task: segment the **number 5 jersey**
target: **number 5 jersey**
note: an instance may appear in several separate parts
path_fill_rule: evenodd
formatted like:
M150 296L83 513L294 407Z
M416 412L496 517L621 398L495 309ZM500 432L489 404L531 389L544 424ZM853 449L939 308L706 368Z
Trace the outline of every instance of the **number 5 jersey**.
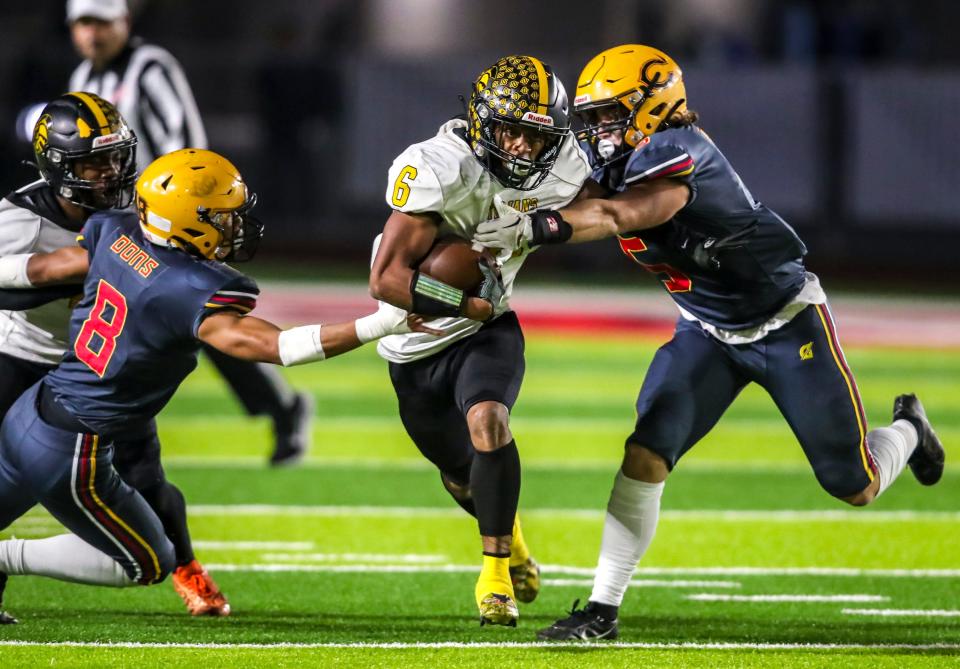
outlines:
M660 280L686 319L698 321L707 332L728 343L739 344L757 340L782 325L809 304L822 304L826 299L815 275L805 271L803 257L807 250L790 225L769 208L754 199L723 154L701 129L693 126L660 131L642 140L625 160L595 171L593 177L610 191L621 192L634 185L661 178L681 180L691 189L688 203L671 220L655 228L622 235L618 238L622 252Z

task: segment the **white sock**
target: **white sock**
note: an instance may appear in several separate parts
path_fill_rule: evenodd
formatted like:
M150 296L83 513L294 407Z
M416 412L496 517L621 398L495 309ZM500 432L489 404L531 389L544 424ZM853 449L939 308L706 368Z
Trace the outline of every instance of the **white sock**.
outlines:
M600 554L590 601L616 606L620 605L637 564L653 539L659 515L660 500L665 483L648 483L628 478L620 470L616 476L606 513Z
M38 540L11 539L0 541L0 570L10 575L38 575L71 582L116 587L125 587L135 585L118 562L73 534L65 534Z
M883 493L899 475L905 467L909 458L918 444L918 437L916 429L908 420L900 419L893 422L890 426L878 428L870 431L867 436L867 442L877 468L880 484L877 496Z

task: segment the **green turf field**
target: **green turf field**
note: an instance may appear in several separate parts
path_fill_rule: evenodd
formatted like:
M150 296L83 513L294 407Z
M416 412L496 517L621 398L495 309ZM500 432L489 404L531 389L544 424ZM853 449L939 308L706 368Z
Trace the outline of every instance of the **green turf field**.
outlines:
M235 614L225 619L190 619L167 582L152 588L117 591L12 577L4 602L22 624L0 628L0 666L408 667L413 666L594 667L681 666L885 667L942 666L960 661L960 469L951 465L937 487L923 490L908 473L870 509L854 510L822 493L786 425L763 392L748 388L714 432L683 461L667 484L659 531L623 604L620 644L545 646L534 643L534 632L589 595L605 504L623 440L633 424L633 400L656 344L623 338L527 337L528 372L512 425L525 463L521 502L527 540L544 567L545 588L537 602L523 607L518 629L479 628L472 595L480 548L474 523L445 497L435 472L422 461L400 426L384 364L370 348L322 364L286 371L297 387L310 388L318 400L311 460L299 468L271 472L262 466L270 442L266 421L246 419L209 368L198 369L159 420L169 476L187 495L196 550L231 599ZM910 390L919 393L948 450L960 439L960 351L846 349L873 425L888 423L893 396ZM0 536L40 537L58 532L55 522L34 510Z

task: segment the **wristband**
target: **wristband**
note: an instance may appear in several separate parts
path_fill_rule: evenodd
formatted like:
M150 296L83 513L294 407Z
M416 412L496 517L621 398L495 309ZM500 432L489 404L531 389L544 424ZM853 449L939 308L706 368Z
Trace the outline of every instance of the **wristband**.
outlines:
M27 267L30 257L34 254L15 254L0 258L0 288L29 288L33 286L27 275Z
M392 323L385 320L388 313L384 308L374 313L354 320L356 335L360 342L363 344L373 341L393 332L395 332L394 328L398 319L395 316ZM402 314L405 313L398 309L394 310L390 309L396 313ZM399 320L405 320L405 316L401 316Z
M321 325L313 325L296 327L280 332L278 340L278 353L284 367L308 362L324 360L325 354L321 344Z
M549 209L535 211L530 213L532 237L531 241L533 245L556 244L563 243L570 239L573 233L573 227L564 220L558 211Z
M411 282L410 289L412 299L411 312L425 316L438 316L459 317L464 313L468 297L464 291L415 271Z

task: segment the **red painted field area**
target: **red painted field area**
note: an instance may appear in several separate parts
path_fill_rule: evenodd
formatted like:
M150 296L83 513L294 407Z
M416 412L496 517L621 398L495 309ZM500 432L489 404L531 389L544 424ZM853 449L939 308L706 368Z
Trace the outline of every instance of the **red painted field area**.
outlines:
M668 338L678 315L676 308L667 295L659 292L569 288L557 289L527 288L519 287L510 302L529 332L565 334L632 335L662 339ZM943 299L840 295L832 300L831 305L843 343L850 345L867 345L933 348L960 348L960 301ZM296 284L266 283L256 313L286 326L311 322L334 322L362 315L375 309L375 302L367 296L365 286L358 284Z

